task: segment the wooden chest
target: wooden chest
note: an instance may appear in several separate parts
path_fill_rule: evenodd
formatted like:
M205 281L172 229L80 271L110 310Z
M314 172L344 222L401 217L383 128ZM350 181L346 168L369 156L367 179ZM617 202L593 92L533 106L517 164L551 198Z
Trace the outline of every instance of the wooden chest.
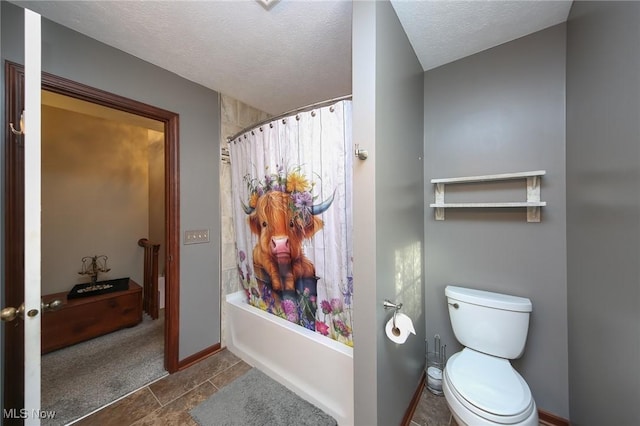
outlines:
M66 292L44 295L41 300L46 303L59 298L64 305L57 311L43 312L41 319L42 345L41 351L43 354L127 327L131 327L141 322L142 318L142 288L131 279L127 290L100 295L68 300Z

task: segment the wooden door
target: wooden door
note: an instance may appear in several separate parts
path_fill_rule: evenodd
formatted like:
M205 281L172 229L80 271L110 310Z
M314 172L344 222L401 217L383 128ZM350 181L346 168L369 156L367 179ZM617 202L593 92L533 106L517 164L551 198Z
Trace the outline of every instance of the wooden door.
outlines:
M4 305L1 318L5 321L5 341L3 357L5 376L3 410L3 424L40 425L40 261L41 231L40 216L41 206L40 197L41 167L40 120L41 108L41 16L25 8L24 19L25 71L22 76L7 72L7 81L11 80L20 85L20 89L8 96L7 111L11 125L6 129L7 159L7 168L14 173L7 178L7 199L6 218L20 226L6 226L7 238L16 238L21 244L6 248L7 255Z

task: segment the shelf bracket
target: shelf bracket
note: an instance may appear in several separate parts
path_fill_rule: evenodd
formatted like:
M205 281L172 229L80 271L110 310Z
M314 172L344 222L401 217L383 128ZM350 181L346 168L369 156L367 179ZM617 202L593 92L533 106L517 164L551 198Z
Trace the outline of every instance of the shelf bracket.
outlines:
M541 181L540 176L530 176L526 178L527 182L527 202L534 203L540 203L540 185ZM527 222L540 222L540 206L533 206L531 207L527 207Z
M435 204L444 204L445 184L443 183L436 183L435 190ZM435 220L445 220L445 209L442 207L435 207Z

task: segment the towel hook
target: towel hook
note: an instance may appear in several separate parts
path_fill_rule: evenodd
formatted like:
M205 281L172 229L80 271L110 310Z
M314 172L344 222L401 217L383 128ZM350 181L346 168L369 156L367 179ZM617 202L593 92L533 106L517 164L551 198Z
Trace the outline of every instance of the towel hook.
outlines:
M13 134L18 135L23 135L25 134L24 127L24 110L23 110L20 117L19 126L19 130L15 130L13 123L9 123L10 130L11 130Z

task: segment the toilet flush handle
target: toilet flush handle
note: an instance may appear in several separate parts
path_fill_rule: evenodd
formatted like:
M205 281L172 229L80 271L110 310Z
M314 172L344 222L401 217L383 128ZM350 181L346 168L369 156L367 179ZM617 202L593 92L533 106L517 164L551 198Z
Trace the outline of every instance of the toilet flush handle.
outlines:
M459 304L457 303L449 303L451 302L447 303L453 307L453 308L457 309L459 308Z

